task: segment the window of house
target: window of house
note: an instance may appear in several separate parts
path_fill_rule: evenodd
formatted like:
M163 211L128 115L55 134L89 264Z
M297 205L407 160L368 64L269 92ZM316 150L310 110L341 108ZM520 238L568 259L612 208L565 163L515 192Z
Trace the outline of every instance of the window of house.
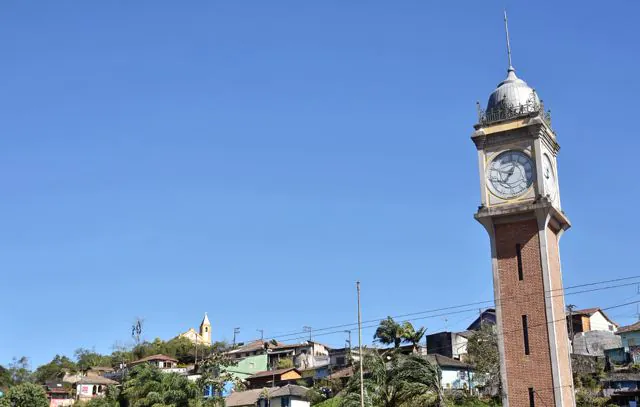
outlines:
M524 347L525 355L529 355L530 353L529 345L528 324L528 319L526 315L522 315L522 325L523 333Z
M534 397L535 395L533 387L528 389L529 397L529 406L531 407L535 407L535 401Z
M523 279L523 269L522 258L522 254L521 250L522 248L520 244L516 244L516 253L517 261L518 277L521 282Z
M345 357L337 357L336 360L336 364L339 365L344 365L345 363Z
M282 397L281 398L281 406L279 407L290 407L290 400L289 396L284 396Z

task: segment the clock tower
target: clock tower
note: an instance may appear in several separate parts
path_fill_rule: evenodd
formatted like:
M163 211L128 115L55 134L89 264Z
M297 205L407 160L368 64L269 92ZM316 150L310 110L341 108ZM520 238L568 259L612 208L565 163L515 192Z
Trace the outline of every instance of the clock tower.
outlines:
M575 403L559 251L559 241L564 231L570 227L570 223L561 208L556 159L559 149L556 135L551 126L550 118L536 92L517 76L512 65L506 14L505 23L509 64L506 77L490 95L486 109L478 107L479 119L472 137L478 153L481 203L475 217L486 229L490 237L503 399L503 407L545 406L574 407Z

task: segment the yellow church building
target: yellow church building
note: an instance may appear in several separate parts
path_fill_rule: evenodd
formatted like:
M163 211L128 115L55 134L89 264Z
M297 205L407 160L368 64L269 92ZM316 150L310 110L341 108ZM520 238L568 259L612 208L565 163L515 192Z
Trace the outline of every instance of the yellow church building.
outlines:
M191 328L187 331L178 335L179 339L183 337L188 339L195 344L204 344L209 346L212 344L211 337L211 324L209 320L206 311L199 328L199 333L193 328Z

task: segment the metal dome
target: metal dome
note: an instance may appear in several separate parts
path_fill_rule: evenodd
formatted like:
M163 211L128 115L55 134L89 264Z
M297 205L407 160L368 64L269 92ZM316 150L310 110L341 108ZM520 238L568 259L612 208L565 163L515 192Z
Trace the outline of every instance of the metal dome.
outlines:
M497 108L507 108L505 107L516 108L522 106L536 106L541 103L534 89L528 86L526 82L516 76L514 68L509 66L507 78L501 82L491 94L488 101L486 111L490 111Z

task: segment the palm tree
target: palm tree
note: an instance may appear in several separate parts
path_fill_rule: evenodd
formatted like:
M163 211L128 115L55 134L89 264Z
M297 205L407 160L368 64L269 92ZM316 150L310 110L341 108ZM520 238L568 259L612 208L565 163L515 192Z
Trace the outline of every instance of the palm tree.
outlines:
M401 407L430 405L435 402L435 406L441 406L444 398L440 382L441 378L441 373L438 367L429 363L426 359L416 355L403 355L396 351L382 353L376 352L365 353L363 362L365 373L364 383L365 395L365 406L370 407ZM354 374L347 385L340 407L360 407L360 378L359 374Z
M401 334L403 342L413 344L413 352L417 351L420 342L424 336L426 332L426 327L420 327L417 331L410 322L405 322L402 326L402 330Z
M379 325L374 335L374 340L377 340L381 343L387 345L393 344L395 348L399 348L403 339L402 338L402 326L396 322L394 320L392 317L388 316L387 319L382 320Z
M134 367L131 371L127 380L124 382L122 395L127 399L130 407L159 407L163 406L184 407L188 407L190 399L195 399L199 394L196 385L185 377L174 373L162 373L155 367L147 364Z

